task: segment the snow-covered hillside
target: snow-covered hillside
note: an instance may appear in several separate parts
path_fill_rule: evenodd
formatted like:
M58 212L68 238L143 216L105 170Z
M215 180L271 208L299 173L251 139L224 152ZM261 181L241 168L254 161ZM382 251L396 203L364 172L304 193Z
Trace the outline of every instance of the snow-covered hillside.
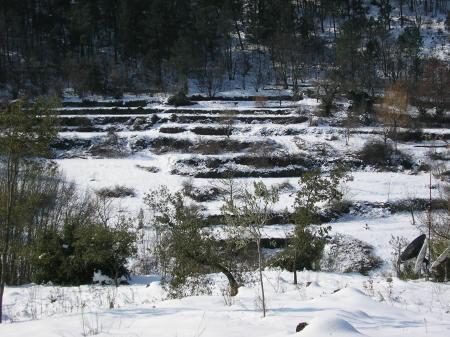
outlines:
M371 276L305 271L301 273L298 287L292 284L292 273L268 269L264 272L268 287L268 316L262 319L258 306L258 289L256 285L241 288L238 296L232 299L222 294L225 284L215 274L211 294L170 301L160 285L158 277L134 277L130 285L115 288L107 286L60 287L49 285L43 286L7 287L5 297L5 313L8 321L21 323L0 326L1 336L73 336L86 335L115 336L285 336L293 334L298 323L305 322L309 324L299 335L306 336L399 336L407 333L412 336L444 336L450 332L450 286L421 280L405 282L395 278L392 267L392 237L403 237L410 241L420 233L420 226L412 224L411 214L404 205L408 200L428 199L430 176L422 167L430 160L430 153L446 156L446 146L450 133L448 129L424 128L422 141L399 141L398 149L409 156L412 164L407 169L401 165L383 169L361 163L357 154L368 139L382 139L383 128L357 126L350 129L340 125L349 103L343 99L340 103L341 111L330 119L310 117L318 105L317 99L306 97L298 101L268 99L262 103L244 97L239 100L205 100L187 107L174 108L167 105L161 96L137 97L139 107L116 106L113 100L106 103L109 107L79 107L77 101L67 100L60 116L61 126L55 161L68 179L74 182L79 190L95 191L121 184L133 190L134 196L113 199L114 213L135 217L141 208L148 213L143 201L144 195L164 184L173 192L187 183L204 192L218 185L225 172L232 172L240 184L249 186L252 182L261 180L271 186L283 186L275 211L291 211L300 173L316 168L327 171L339 163L345 163L350 170L351 179L342 186L345 198L351 205L350 210L329 222L332 237L339 234L368 246L382 262L382 266L369 272ZM286 237L294 227L291 223L277 223L263 228L263 236L270 239ZM220 198L208 198L202 202L206 215L219 215ZM335 271L342 271L360 258L356 252L348 261L341 261ZM432 198L440 198L439 180L432 176ZM231 129L231 134L223 134L226 127Z

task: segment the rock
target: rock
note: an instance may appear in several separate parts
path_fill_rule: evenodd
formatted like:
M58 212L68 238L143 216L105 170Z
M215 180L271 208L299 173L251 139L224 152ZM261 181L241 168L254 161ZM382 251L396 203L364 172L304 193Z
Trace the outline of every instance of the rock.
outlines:
M146 124L146 119L141 117L137 117L133 122L132 120L132 130L138 131L143 130Z
M296 328L296 332L299 332L303 330L308 324L309 323L303 322L302 322L298 324Z

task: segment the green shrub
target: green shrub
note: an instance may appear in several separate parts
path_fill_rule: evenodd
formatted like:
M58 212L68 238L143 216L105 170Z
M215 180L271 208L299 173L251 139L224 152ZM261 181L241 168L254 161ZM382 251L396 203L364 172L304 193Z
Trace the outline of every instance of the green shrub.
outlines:
M74 248L76 253L80 254L79 258L83 265L88 267L88 271L91 277L94 271L99 270L104 274L115 280L117 286L119 278L123 276L128 276L128 271L126 267L127 258L136 252L134 245L135 239L135 235L131 233L125 228L110 228L100 225L96 225L85 226L76 230L75 235Z
M325 245L328 239L327 236L311 227L299 228L298 226L296 236L301 239L302 244L296 245L298 250L295 250L296 257L295 261L293 253L294 249L291 247L276 255L272 260L270 264L275 267L279 267L287 270L293 273L294 268L299 271L304 269L313 270L317 270L319 266L319 262L322 257Z
M362 149L359 151L358 156L364 164L380 168L385 168L395 166L402 166L407 169L411 168L413 163L411 157L404 153L398 150L396 152L390 142L384 142L376 140L368 140L364 145Z
M34 248L32 256L33 263L32 264L35 268L33 275L33 280L38 283L50 281L60 284L65 283L63 280L61 267L65 259L64 252L64 247L65 247L63 239L59 233L55 230L50 229L39 232Z
M120 278L128 276L127 261L136 251L135 244L136 238L135 234L129 231L128 227L109 228L98 224L92 224L79 227L67 224L62 231L51 229L43 230L38 233L36 243L32 249L33 273L32 278L35 283L52 282L56 284L77 285L91 283L94 272L99 270L114 280L117 286Z

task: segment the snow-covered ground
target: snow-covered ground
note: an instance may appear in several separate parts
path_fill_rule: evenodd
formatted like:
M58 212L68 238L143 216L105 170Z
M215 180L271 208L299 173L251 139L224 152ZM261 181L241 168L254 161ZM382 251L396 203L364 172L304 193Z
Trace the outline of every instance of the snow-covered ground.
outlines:
M1 337L36 336L49 337L93 335L106 336L172 337L177 336L194 337L287 336L294 335L297 324L304 322L310 324L298 335L319 337L328 336L358 336L391 337L407 335L411 337L434 336L447 336L450 332L450 285L436 284L422 280L406 282L381 276L367 277L355 274L338 274L306 271L299 273L299 286L293 286L291 273L275 270L266 270L265 277L268 308L267 317L263 318L257 303L258 289L257 285L241 288L238 295L227 305L228 299L220 294L226 284L215 275L216 283L211 295L189 297L181 299L164 300L165 294L155 277L142 278L133 285L117 288L96 286L70 287L38 286L7 288L6 295L7 314L11 320L21 320L21 323L0 325ZM114 309L109 309L110 301L114 302Z
M79 187L93 191L106 187L112 187L117 184L133 188L136 193L136 197L123 198L118 201L122 209L127 209L135 211L145 207L142 200L146 193L157 188L162 185L166 185L173 191L181 188L181 184L185 181L192 181L195 186L211 186L211 184L219 184L216 179L194 178L184 177L170 174L170 166L183 155L161 155L159 156L141 157L118 159L99 159L89 158L83 159L77 158L56 160L58 164L68 179L76 182ZM425 173L412 174L397 172L372 172L361 171L351 173L353 179L346 183L347 197L351 200L358 201L385 202L410 198L423 198L428 197L429 175ZM274 185L288 182L295 187L298 183L298 178L242 178L236 180L242 184L251 185L253 181L262 180L269 185ZM293 193L289 192L281 195L278 209L290 208L294 201ZM219 203L213 201L207 205L211 213L217 213ZM151 173L142 168L146 167L156 167L161 170L156 173ZM434 196L438 196L438 190L433 190Z

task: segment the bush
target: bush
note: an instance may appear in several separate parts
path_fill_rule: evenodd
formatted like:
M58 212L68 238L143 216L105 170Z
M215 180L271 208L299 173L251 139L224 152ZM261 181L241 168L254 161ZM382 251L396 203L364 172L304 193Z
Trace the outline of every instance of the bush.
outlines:
M429 158L435 161L439 160L446 161L450 160L450 153L447 152L449 151L445 151L439 152L436 151L428 153Z
M286 180L282 182L278 184L277 184L274 186L278 191L283 192L291 192L295 190L295 187L288 181L290 180Z
M359 153L359 157L365 164L370 165L376 166L383 165L381 166L387 165L389 160L393 153L393 146L389 143L384 143L380 141L372 140L368 140L364 145L362 149Z
M96 194L101 197L106 198L118 198L131 197L135 197L135 191L131 188L124 186L117 185L112 188L102 188L96 191Z
M412 159L407 155L399 151L395 151L391 143L385 143L381 141L375 140L368 140L358 154L359 159L361 159L364 164L369 165L380 168L385 168L391 166L396 166L400 165L409 170L412 166Z
M292 99L295 101L300 101L304 99L304 96L302 92L298 92L294 94Z
M182 127L161 127L158 132L171 134L181 133L186 131L186 129Z
M74 236L75 240L73 245L76 255L79 254L79 261L88 268L87 272L92 276L94 271L100 270L103 274L108 276L114 280L117 287L119 279L124 276L128 278L129 274L126 267L127 259L137 251L134 245L136 239L135 234L129 232L127 228L110 228L100 225L95 224L81 227L77 229Z
M160 169L158 167L152 166L145 166L137 164L136 167L143 170L148 172L151 173L156 173L160 172Z
M337 234L329 243L326 247L321 263L321 269L325 271L342 273L353 272L358 272L364 275L367 275L369 271L379 268L383 262L374 254L372 246L359 240L339 234Z
M182 182L182 188L181 190L184 196L186 196L193 200L197 202L205 202L209 201L216 200L220 194L219 188L211 186L204 186L198 187L194 186L192 178Z
M227 152L237 152L270 153L276 151L280 146L272 140L256 141L243 141L232 139L203 139L198 142L191 148L192 152L207 155L219 154Z
M424 134L422 130L423 129L409 129L407 130L402 132L398 132L396 136L398 141L408 142L415 141L419 142L424 140Z
M32 258L34 270L33 275L33 281L37 283L50 282L57 284L77 285L91 283L94 272L99 270L105 275L113 279L117 285L120 278L128 276L127 259L136 252L135 244L136 238L135 234L130 232L127 227L110 228L97 224L93 224L76 227L70 224L66 224L61 232L53 229L41 230L37 235L37 239L32 252Z
M210 187L206 186L202 187L195 187L191 186L190 188L186 185L183 186L183 191L184 195L188 196L188 197L197 202L206 202L210 201L217 200L220 194L220 190L216 187Z
M229 136L230 132L231 131L224 127L219 128L209 127L196 127L190 130L197 135L205 135L224 136Z
M325 243L326 243L326 239L317 235L312 230L306 229L303 234L305 245L302 250L297 252L297 258L295 262L291 249L287 249L278 254L270 261L270 266L277 267L293 272L294 270L294 264L296 270L300 271L304 269L311 270L318 270L320 260L322 256Z
M194 104L190 101L190 100L184 93L180 92L168 98L167 104L172 105L177 107L180 106L186 106Z
M32 256L33 265L35 269L33 276L33 281L39 283L51 281L57 284L63 284L73 282L77 283L75 279L72 279L73 274L66 272L66 268L63 267L67 258L69 251L69 246L64 243L64 237L55 230L51 229L43 230L38 233Z
M339 200L334 200L330 203L330 207L329 211L334 214L332 215L339 216L345 214L349 212L352 205L351 201L347 199L341 199Z
M159 120L160 119L157 114L152 114L150 121L152 125L157 123Z
M100 143L94 144L90 147L89 151L92 155L97 156L109 158L116 158L123 157L128 155L128 149L126 148L126 144L125 140L119 138L119 136L113 131L108 131L107 135L98 142Z
M163 137L159 137L154 139L150 140L149 144L153 152L157 154L161 154L171 152L187 152L194 145L190 140L186 139L169 138Z

